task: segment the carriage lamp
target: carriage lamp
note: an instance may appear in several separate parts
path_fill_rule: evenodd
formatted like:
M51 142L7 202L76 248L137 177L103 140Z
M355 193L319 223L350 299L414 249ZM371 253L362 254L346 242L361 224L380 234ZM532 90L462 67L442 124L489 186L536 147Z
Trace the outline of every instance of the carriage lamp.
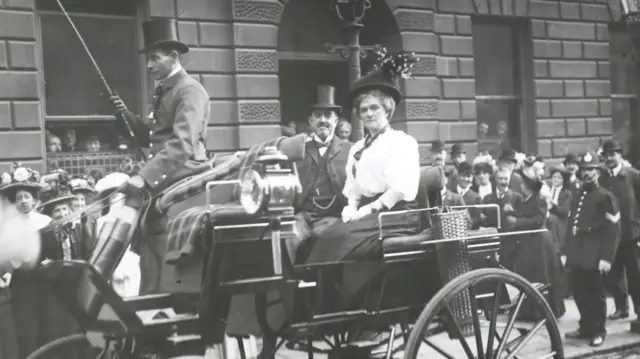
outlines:
M239 188L239 201L245 211L249 214L263 213L267 215L271 214L291 212L296 198L302 191L295 164L290 162L287 157L275 147L266 147L255 162L253 166L245 171L241 176L241 182Z

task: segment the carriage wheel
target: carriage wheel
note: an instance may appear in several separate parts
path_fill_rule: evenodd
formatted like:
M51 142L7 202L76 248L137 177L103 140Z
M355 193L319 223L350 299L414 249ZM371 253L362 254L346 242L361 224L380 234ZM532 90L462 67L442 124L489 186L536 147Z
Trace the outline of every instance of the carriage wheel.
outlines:
M564 359L562 342L554 314L542 294L525 279L515 273L500 269L491 268L471 271L454 279L444 286L428 303L417 320L406 345L404 359L414 359L419 357L438 358L508 359L520 357ZM471 300L471 317L466 321L462 322L452 309L453 297L468 293ZM521 320L523 303L538 316L532 323ZM472 336L465 337L461 328L466 325L471 328ZM491 308L486 316L489 320L478 314L480 308Z

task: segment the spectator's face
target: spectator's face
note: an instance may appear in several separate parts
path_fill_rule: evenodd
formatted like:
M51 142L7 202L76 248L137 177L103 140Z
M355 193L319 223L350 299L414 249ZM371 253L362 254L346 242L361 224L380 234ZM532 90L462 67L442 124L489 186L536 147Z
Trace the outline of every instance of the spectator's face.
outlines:
M178 57L178 53L175 51L168 52L161 50L153 50L146 53L147 61L147 67L150 73L151 73L155 80L159 81L164 79L170 74L174 67L177 62Z
M459 175L458 180L460 187L465 188L469 187L472 183L473 179L473 175L471 174L462 174L464 175Z
M49 136L48 135L47 140L48 151L52 153L59 152L62 150L62 146L60 138L56 136Z
M59 203L54 206L52 212L51 219L56 220L61 219L67 216L71 213L69 203Z
M345 140L349 140L351 135L351 128L349 125L345 124L341 126L340 126L337 131L337 136L342 139Z
M444 166L446 162L447 156L447 152L444 150L437 152L432 152L432 161L435 167L436 166Z
M511 172L515 169L516 162L505 160L503 160L498 162L500 163L498 164L499 168L507 170Z
M337 125L338 117L335 111L327 109L318 109L313 111L309 119L309 124L312 131L323 141L327 139L330 135L334 133L336 125Z
M465 161L466 161L466 154L462 153L452 156L452 160L455 166L457 166L461 163Z
M505 191L509 187L510 179L510 172L503 170L501 170L496 173L495 177L496 181L496 185L501 191Z
M487 136L489 128L488 124L481 122L479 125L478 123L477 132L479 138L484 138Z
M603 154L606 166L611 169L615 168L616 167L620 164L622 163L623 157L622 159L622 154L618 151L611 151L613 152L608 152Z
M565 167L570 173L575 175L577 172L579 168L577 163L573 162L567 162L566 164L565 162Z
M478 185L486 185L490 183L490 174L486 172L480 172L476 175L476 179L478 183Z
M86 206L86 198L84 194L80 193L78 193L72 204L73 210L74 211L80 210Z
M67 130L64 137L65 141L65 145L70 148L75 146L76 144L76 134L75 130L71 129L70 129L68 130Z
M31 192L23 190L18 190L16 194L16 205L18 209L21 213L26 214L30 212L34 208L36 201Z
M561 187L563 184L563 178L560 172L554 172L551 177L551 182L553 187Z

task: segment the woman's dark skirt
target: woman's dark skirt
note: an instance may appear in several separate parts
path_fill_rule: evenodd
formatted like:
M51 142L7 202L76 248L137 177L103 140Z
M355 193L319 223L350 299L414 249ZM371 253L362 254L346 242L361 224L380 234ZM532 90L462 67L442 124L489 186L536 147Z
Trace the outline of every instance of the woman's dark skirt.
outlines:
M340 220L320 233L311 237L305 245L304 251L308 253L304 264L334 263L344 261L359 261L359 263L354 263L340 267L336 266L323 269L324 277L330 276L333 288L335 292L333 307L344 309L352 304L366 286L377 276L382 265L383 253L378 221L379 213L374 213L359 220L346 223ZM409 234L415 234L418 230L418 215L386 216L383 223L383 236ZM390 211L398 211L408 209L409 205L405 202L400 202ZM362 200L362 206L372 202L376 198Z

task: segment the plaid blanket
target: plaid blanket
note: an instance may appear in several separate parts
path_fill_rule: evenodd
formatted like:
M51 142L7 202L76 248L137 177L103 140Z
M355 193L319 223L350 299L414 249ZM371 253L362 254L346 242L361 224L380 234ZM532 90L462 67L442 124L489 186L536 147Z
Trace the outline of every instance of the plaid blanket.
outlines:
M167 248L165 258L166 263L175 265L190 258L192 254L205 248L200 240L206 237L206 233L220 216L243 213L241 207L234 199L229 203L212 205L208 208L204 206L199 206L187 209L181 212L174 218L169 221L168 230ZM203 193L207 182L217 180L230 180L237 179L244 169L251 167L254 162L266 146L278 146L284 137L279 137L254 146L244 153L236 154L211 170L204 173L186 182L168 189L159 199L156 207L167 208L173 203ZM230 192L235 193L235 189Z

